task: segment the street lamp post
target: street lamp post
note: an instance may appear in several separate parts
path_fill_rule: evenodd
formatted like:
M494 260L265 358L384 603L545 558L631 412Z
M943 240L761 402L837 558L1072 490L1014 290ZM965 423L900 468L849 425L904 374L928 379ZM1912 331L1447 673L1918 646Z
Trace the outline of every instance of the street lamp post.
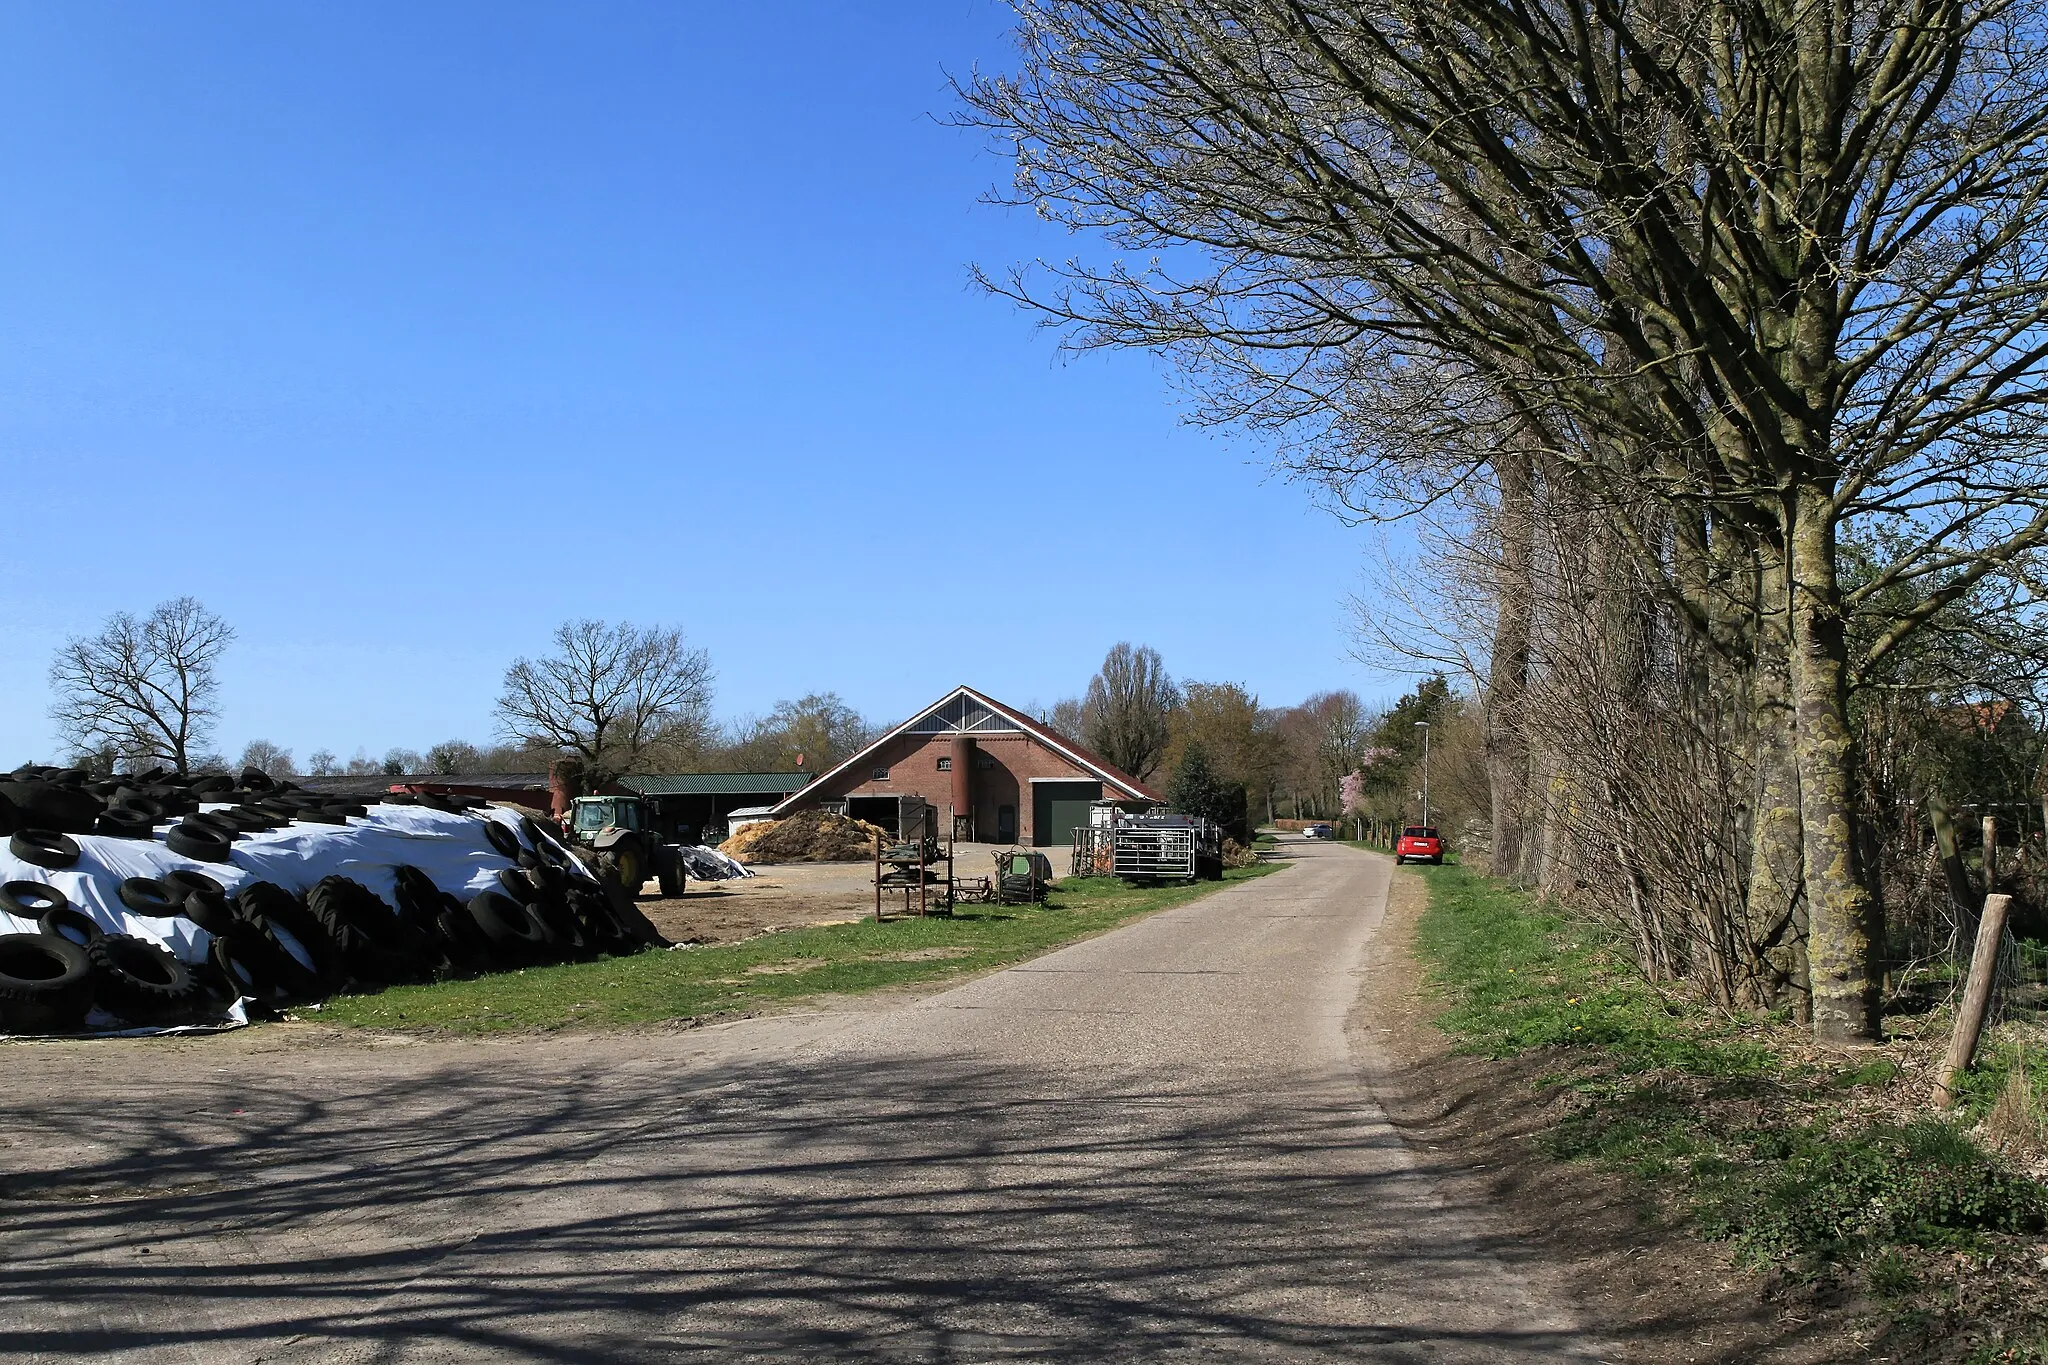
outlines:
M1423 731L1425 749L1424 753L1422 799L1422 824L1426 827L1430 825L1429 810L1430 724L1425 721L1414 722L1415 727Z

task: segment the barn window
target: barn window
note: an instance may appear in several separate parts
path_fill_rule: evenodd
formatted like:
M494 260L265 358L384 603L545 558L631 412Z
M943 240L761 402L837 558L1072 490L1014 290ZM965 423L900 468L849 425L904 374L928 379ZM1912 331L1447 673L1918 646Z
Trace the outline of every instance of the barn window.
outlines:
M878 766L873 769L871 774L872 780L880 781L887 780L889 776L889 768L885 766Z
M937 759L937 771L945 772L951 770L952 766L952 760L950 756L942 756Z

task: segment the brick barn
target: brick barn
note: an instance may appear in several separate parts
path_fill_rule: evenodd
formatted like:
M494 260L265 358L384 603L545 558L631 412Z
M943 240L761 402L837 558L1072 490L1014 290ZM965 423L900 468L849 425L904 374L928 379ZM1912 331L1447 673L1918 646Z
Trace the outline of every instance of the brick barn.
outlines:
M827 807L897 832L899 797L918 796L934 807L941 832L949 807L955 818L955 837L964 841L1046 846L1069 843L1074 826L1088 822L1091 802L1110 801L1134 810L1161 804L1161 798L1147 787L1036 720L963 685L773 807L777 818L806 809Z

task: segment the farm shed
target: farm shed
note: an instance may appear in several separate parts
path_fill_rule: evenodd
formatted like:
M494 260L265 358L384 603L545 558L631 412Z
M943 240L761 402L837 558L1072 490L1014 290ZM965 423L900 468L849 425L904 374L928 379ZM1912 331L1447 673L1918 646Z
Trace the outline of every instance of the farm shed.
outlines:
M1137 811L1161 804L1158 794L1032 717L962 685L774 806L777 818L823 806L898 833L903 797L921 798L940 814L953 810L955 837L964 841L1056 845L1068 843L1074 826L1088 822L1091 802L1106 801Z
M641 795L646 801L656 827L669 837L692 836L683 842L699 843L706 828L723 825L734 810L775 805L808 784L817 774L809 772L780 772L772 773L705 773L666 775L628 775L620 779L618 786Z

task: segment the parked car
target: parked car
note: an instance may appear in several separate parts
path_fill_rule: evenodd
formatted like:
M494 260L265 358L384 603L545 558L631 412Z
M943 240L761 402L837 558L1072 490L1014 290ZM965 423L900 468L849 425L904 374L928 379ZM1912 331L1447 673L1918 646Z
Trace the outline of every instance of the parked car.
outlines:
M1326 823L1318 823L1305 826L1302 832L1304 837L1310 839L1335 839L1335 832L1332 826Z
M1397 864L1413 859L1423 860L1440 865L1443 860L1443 844L1435 827L1417 825L1405 827L1395 845L1395 860Z

